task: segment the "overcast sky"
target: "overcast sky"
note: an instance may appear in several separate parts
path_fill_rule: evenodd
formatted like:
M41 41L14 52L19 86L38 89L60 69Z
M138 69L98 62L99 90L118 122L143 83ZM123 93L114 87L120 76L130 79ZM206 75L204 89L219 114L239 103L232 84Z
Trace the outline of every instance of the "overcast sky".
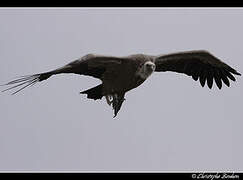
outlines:
M231 82L230 89L224 85L220 91L214 84L211 90L207 87L202 88L199 82L185 75L171 72L165 73L155 73L139 87L130 91L126 95L126 100L116 118L113 120L113 109L106 104L105 99L95 101L87 98L78 92L98 85L100 81L91 77L68 74L59 75L37 84L13 96L8 92L0 93L0 109L1 113L0 128L0 170L57 171L161 171L243 171L243 147L242 143L243 129L243 82L242 77L236 76L237 82ZM127 8L56 8L24 8L0 8L0 84L5 83L17 76L33 74L55 69L89 53L94 53L117 56L123 56L139 53L154 55L182 51L202 49L207 50L243 74L243 22L243 8L237 8L227 9L203 8L145 8L139 9Z

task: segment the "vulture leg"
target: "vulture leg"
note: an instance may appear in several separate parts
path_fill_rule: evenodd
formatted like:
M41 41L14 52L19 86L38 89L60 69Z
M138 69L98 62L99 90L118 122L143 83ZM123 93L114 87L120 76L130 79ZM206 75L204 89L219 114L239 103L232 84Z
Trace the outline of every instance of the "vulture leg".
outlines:
M113 96L109 95L106 95L105 97L108 105L110 106L112 103Z

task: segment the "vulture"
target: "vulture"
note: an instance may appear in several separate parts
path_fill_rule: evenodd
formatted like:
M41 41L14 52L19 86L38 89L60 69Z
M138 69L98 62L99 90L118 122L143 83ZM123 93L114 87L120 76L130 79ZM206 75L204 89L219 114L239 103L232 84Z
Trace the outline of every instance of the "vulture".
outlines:
M125 99L125 93L139 86L154 72L164 72L169 71L186 74L196 81L198 80L203 88L207 81L207 86L211 89L214 81L219 89L221 89L223 83L230 87L230 80L235 81L234 75L241 75L240 73L207 51L203 50L193 50L153 56L154 55L137 54L121 57L109 56L94 54L88 54L61 67L54 70L49 71L32 75L22 76L3 85L13 85L2 92L19 87L21 87L11 94L17 93L23 89L36 83L46 80L52 76L62 73L71 73L89 76L100 79L101 83L95 87L79 92L82 94L86 94L87 98L96 100L100 99L104 96L108 105L111 105L114 111L114 117L116 117Z

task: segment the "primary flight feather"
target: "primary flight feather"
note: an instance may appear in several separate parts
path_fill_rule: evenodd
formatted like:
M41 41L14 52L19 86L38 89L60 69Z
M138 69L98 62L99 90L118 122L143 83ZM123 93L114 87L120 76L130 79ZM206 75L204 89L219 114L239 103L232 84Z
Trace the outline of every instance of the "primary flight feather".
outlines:
M72 73L90 76L100 79L103 82L97 86L79 93L83 94L87 94L87 98L93 99L95 100L100 99L105 96L107 103L113 107L114 111L114 117L116 116L120 109L125 98L125 93L130 90L135 88L142 84L153 72L160 72L171 71L185 74L192 77L196 82L199 79L202 88L206 83L211 90L214 81L220 90L222 87L222 82L226 84L229 88L230 84L230 80L234 81L237 79L232 75L241 75L240 73L205 50L196 50L192 51L188 51L156 56L142 54L138 54L122 57L105 56L101 55L89 54L78 59L60 68L46 72L27 76L23 76L18 79L11 81L3 85L15 85L2 91L6 91L19 87L22 87L11 94L15 94L25 88L47 79L53 75L64 73Z

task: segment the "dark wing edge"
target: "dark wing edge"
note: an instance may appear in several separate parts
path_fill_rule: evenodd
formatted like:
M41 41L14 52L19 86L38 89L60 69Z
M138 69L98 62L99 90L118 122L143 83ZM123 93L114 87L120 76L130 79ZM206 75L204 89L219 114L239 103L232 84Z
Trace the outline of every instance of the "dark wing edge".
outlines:
M26 88L34 85L38 82L45 80L54 75L62 73L72 73L82 75L86 75L94 77L100 79L108 66L116 65L117 64L121 64L124 59L125 61L125 58L114 57L110 56L105 56L92 54L88 54L88 55L82 57L78 59L73 61L62 67L55 70L43 73L36 74L23 76L20 76L13 80L5 84L0 85L1 86L13 86L1 91L3 92L14 89L20 87L17 91L13 92L12 95L17 93Z
M155 59L156 68L155 71L160 72L171 71L185 74L192 77L196 82L199 79L201 86L204 87L206 81L209 88L211 89L213 85L213 79L220 90L222 87L222 80L229 88L230 84L229 79L236 81L235 77L231 74L238 75L242 75L231 67L207 51L203 50L195 50L193 51L188 51L170 54L158 56Z

